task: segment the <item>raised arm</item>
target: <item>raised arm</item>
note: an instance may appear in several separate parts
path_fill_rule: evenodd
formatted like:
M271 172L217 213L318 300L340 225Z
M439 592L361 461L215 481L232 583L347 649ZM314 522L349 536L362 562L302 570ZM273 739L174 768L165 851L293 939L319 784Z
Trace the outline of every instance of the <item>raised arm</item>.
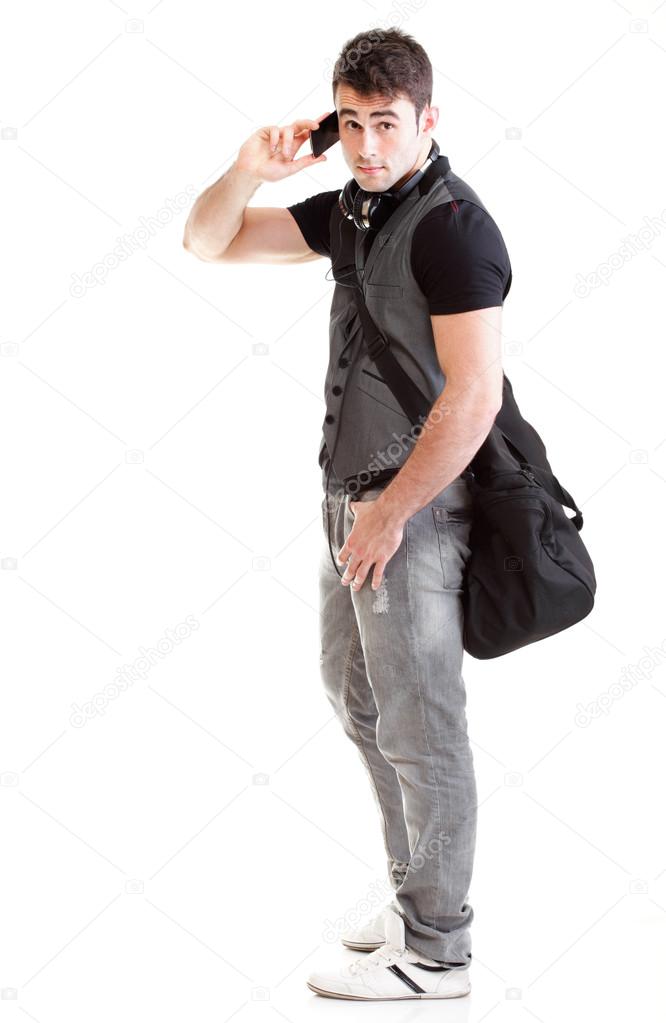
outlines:
M243 144L233 165L197 198L186 223L183 245L199 259L210 262L300 263L320 257L305 243L299 227L287 209L279 207L247 207L248 202L262 183L277 181L325 159L324 153L316 158L310 154L294 160L299 149L326 114L315 120L300 120L286 126L270 126L259 129Z

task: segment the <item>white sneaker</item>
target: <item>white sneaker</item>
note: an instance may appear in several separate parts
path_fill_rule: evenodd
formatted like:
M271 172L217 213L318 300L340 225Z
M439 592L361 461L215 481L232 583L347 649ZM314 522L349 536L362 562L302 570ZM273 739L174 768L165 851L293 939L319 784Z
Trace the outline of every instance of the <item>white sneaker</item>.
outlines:
M386 943L385 930L385 918L389 908L399 908L396 902L392 899L375 917L365 924L348 929L341 934L340 939L343 945L352 950L372 952Z
M391 904L385 912L385 944L370 954L332 972L313 972L307 980L308 988L322 996L359 1000L435 999L460 997L468 994L471 989L468 967L461 969L447 968L407 947L405 941L404 920Z

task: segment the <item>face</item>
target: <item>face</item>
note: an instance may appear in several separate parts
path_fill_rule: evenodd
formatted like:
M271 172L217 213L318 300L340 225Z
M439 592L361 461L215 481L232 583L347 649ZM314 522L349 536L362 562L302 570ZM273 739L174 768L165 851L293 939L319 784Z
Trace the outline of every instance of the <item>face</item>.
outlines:
M338 113L340 140L345 160L358 184L365 190L379 192L402 185L413 172L419 168L427 157L432 143L431 134L437 122L439 110L435 107L426 106L420 116L417 130L414 104L403 95L389 101L381 95L361 96L345 84L340 84L336 89L335 106Z

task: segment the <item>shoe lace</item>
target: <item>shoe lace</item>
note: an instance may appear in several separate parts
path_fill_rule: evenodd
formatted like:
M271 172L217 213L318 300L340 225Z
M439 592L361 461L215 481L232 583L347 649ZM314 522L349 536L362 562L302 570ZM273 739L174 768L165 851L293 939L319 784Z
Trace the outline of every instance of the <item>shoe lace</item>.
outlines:
M352 962L349 967L350 974L356 975L378 966L388 967L398 960L402 954L402 950L387 943L371 953Z

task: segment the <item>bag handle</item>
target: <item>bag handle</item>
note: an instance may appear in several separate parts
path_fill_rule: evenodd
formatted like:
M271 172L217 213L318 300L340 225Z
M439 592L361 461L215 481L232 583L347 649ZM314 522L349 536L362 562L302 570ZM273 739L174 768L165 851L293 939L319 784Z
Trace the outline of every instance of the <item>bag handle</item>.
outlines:
M529 463L520 452L504 431L500 429L501 434L505 442L520 463L523 470L546 490L549 495L564 506L575 512L574 516L571 520L579 532L583 528L583 515L570 494L560 483L553 473L540 466Z

